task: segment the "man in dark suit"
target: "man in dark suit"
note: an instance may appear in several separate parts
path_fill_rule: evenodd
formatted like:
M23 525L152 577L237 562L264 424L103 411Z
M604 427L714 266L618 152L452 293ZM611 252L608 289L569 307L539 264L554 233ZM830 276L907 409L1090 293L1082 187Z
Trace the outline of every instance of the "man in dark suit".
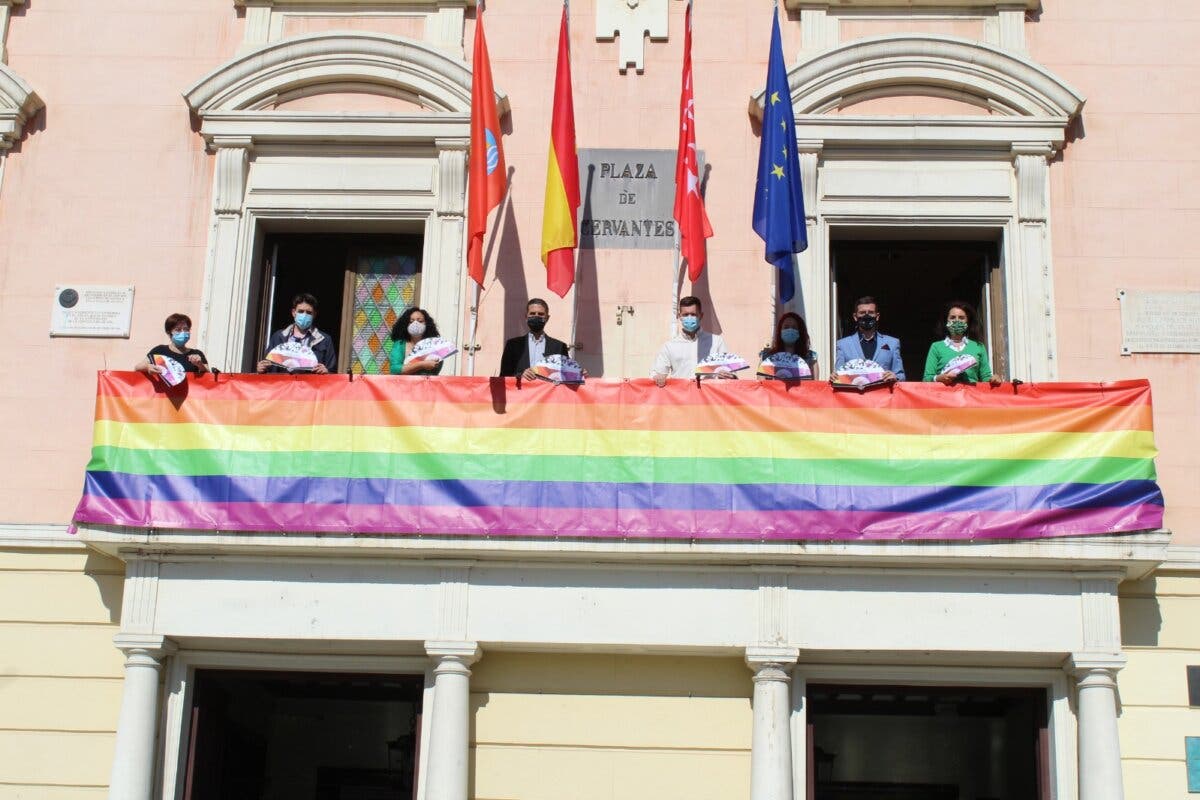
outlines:
M858 299L855 304L854 320L856 332L837 341L834 371L840 369L846 362L858 359L867 359L879 364L885 371L885 380L895 380L904 381L906 378L900 350L900 342L897 338L877 332L880 315L875 297L866 296Z
M538 298L528 300L526 320L529 333L506 340L501 362L500 373L501 377L521 377L526 380L532 380L536 377L531 368L546 357L554 355L569 356L567 344L545 334L544 329L550 315L546 301Z

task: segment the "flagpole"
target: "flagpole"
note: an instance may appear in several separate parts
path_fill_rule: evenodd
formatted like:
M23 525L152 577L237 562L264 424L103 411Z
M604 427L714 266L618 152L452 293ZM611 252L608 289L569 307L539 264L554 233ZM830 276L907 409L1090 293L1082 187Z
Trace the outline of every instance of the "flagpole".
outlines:
M572 309L570 335L568 346L569 355L574 359L578 360L578 347L577 336L580 278L579 274L580 248L578 226L574 232L576 244L573 254L573 268L574 278L572 288ZM562 0L566 19L567 33L566 39L567 59L569 65L571 61L570 26L570 0ZM576 149L575 158L578 158Z
M475 373L475 357L478 349L477 342L477 336L479 309L481 304L482 288L480 284L472 282L475 286L474 301L470 311L470 345L468 357L468 375L473 377ZM499 227L510 201L512 168L510 168L506 176L505 192L495 217L496 225L493 229L487 250L484 255L484 261L485 267L489 256L499 234Z

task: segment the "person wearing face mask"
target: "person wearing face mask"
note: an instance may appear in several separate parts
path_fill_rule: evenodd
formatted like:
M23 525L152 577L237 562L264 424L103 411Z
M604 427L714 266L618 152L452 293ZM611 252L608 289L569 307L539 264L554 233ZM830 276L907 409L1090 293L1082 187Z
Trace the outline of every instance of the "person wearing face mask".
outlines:
M389 373L394 375L433 374L440 374L444 363L435 356L428 356L424 359L405 363L405 359L415 345L423 339L440 337L436 323L430 315L422 309L414 307L407 310L398 318L391 331L392 344L390 351Z
M880 333L878 327L881 316L876 299L870 296L863 296L856 301L853 319L856 332L836 341L835 372L848 362L861 359L873 361L885 370L884 381L905 381L906 377L900 349L901 343L897 338Z
M567 344L546 334L545 327L550 317L547 302L540 298L532 298L526 304L526 323L528 333L511 338L506 341L501 360L500 377L520 377L525 380L537 379L532 367L547 357L554 355L569 356Z
M721 336L701 329L700 325L703 315L702 301L694 296L685 296L679 300L679 310L678 314L681 330L676 336L664 344L657 355L650 375L660 387L664 386L670 377L693 379L696 365L711 355L727 353L727 349ZM736 374L731 372L718 372L717 377L736 379Z
M991 371L986 347L979 340L977 315L973 305L956 300L946 304L936 329L937 334L945 334L944 339L932 342L927 356L924 374L924 381L936 381L943 384L987 382L996 387L1003 381ZM947 374L943 371L952 359L963 355L971 356L975 361L974 365L956 374Z
M292 299L291 312L293 323L273 333L264 352L269 353L275 348L288 341L294 341L311 349L319 362L312 372L318 374L327 374L337 370L337 357L336 348L332 337L318 329L314 323L318 305L315 296L302 292ZM287 372L288 370L266 359L264 353L264 358L257 363L257 373L280 372Z
M807 365L811 373L811 377L804 380L819 378L819 371L816 352L811 349L811 344L805 321L800 315L794 312L787 312L780 317L772 343L760 353L760 358L765 359L778 353L789 353L800 357Z
M168 357L179 363L187 373L202 374L210 371L204 353L186 346L190 340L192 321L186 314L176 313L167 317L164 323L164 328L170 339L169 343L157 345L147 353L147 357L137 364L134 369L147 374L162 373L163 369L153 362L153 357L159 355Z

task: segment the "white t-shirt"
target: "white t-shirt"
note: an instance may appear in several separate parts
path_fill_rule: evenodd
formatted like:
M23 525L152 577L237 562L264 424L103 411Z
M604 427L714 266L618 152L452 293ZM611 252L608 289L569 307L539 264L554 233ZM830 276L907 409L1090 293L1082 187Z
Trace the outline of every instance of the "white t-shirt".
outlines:
M698 363L713 354L722 354L728 352L721 336L702 330L693 338L689 338L681 332L663 345L656 357L650 376L663 375L670 377L691 378Z

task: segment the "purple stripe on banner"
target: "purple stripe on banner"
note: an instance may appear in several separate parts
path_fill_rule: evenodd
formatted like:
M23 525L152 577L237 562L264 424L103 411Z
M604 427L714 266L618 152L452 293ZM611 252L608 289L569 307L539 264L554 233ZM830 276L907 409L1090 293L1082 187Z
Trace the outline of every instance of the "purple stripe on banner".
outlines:
M896 513L1008 511L1039 509L1071 509L1162 503L1161 493L1154 481L1132 480L1103 484L1072 483L1029 486L859 486L797 484L669 484L582 482L351 479L339 478L142 475L99 471L86 473L85 494L116 498L146 498L157 501L210 503L266 502L337 506L375 505L416 506L583 508L600 517L613 510L628 513L633 509L753 512L844 510Z
M1129 506L1008 511L903 513L846 511L695 511L565 508L356 505L297 503L222 503L151 501L86 495L75 514L76 523L195 530L273 532L305 531L338 533L503 536L541 537L545 536L625 538L794 540L877 539L1018 539L1156 529L1162 527L1163 505L1148 502Z

